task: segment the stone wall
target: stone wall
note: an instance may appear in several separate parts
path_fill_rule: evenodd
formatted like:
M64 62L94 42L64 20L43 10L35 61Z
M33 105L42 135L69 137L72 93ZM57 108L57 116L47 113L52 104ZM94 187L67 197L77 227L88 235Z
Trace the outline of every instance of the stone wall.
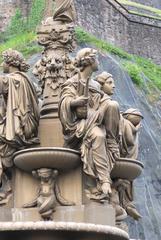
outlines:
M135 15L129 14L126 8L121 5L115 0L74 0L76 6L78 18L78 24L83 27L88 31L92 33L98 37L103 39L117 46L122 48L130 53L137 54L144 57L151 58L157 63L161 64L161 21L152 19L147 17L143 17ZM27 15L31 6L32 0L0 0L0 31L3 31L8 24L10 20L11 16L13 16L16 8L20 8L25 16ZM51 12L51 4L52 0L48 0L46 5L47 5ZM156 0L148 0L152 2Z
M131 53L146 57L147 58L151 58L157 63L161 64L161 21L139 16L129 14L127 10L125 9L114 0L75 0L76 7L78 16L78 25L83 26L86 30L90 32L96 36L116 45Z
M4 31L4 30L9 23L12 16L14 16L15 12L17 8L21 9L22 12L24 16L28 16L27 15L29 11L31 6L32 0L0 0L0 31Z
M132 0L135 2L150 6L152 7L159 8L161 9L161 1L159 0Z

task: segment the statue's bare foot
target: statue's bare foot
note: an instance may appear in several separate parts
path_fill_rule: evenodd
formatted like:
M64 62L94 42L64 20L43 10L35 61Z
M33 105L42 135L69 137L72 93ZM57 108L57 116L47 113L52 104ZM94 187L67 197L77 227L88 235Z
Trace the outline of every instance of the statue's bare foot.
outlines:
M112 192L111 188L111 184L107 182L106 182L102 184L101 189L102 187L102 192L107 195L110 195Z
M130 206L126 208L126 210L129 216L130 216L136 220L138 221L142 216L141 216L137 210L133 207L130 207Z
M6 193L4 192L0 192L0 201L6 198Z

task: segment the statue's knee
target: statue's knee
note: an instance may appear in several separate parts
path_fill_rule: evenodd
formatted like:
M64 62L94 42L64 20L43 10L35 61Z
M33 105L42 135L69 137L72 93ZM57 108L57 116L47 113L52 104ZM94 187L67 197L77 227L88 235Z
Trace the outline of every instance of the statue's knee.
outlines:
M110 101L109 105L109 109L110 108L118 110L119 109L119 105L117 101L112 101L114 100Z
M105 135L104 131L100 128L98 127L94 127L92 133L93 137L101 140L105 140Z

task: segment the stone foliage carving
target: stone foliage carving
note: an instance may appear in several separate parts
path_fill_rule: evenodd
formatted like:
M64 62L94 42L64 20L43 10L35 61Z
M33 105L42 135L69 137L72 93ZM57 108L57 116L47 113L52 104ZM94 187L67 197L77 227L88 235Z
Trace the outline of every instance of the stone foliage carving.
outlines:
M75 34L74 30L75 12L73 1L69 0L61 1L55 1L55 9L54 17L50 17L43 21L37 32L38 36L38 43L44 47L44 50L42 55L42 59L38 61L35 66L33 72L39 79L42 90L43 102L41 111L41 115L56 114L57 114L58 97L59 95L61 86L69 77L73 76L75 69L68 55L75 47Z

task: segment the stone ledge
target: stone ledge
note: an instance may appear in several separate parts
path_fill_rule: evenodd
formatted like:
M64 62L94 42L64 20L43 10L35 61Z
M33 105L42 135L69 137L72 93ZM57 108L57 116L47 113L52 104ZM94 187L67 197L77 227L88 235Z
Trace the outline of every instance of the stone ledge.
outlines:
M117 237L112 239L126 240L130 239L127 233L115 227L107 226L92 224L83 223L65 222L54 222L50 221L48 222L24 222L26 223L18 222L11 222L1 223L0 226L0 234L1 236L1 232L5 232L5 231L9 232L20 231L29 231L33 231L35 232L40 230L41 231L61 231L70 232L85 233L89 233L104 234L106 237L109 236Z
M53 218L55 222L71 222L82 223L80 222L95 224L107 225L111 226L115 226L115 212L114 208L110 205L104 205L99 203L93 202L90 203L86 205L66 206L58 206L57 205L56 210L53 214ZM2 209L0 216L0 222L8 222L12 221L16 223L17 222L25 222L32 221L36 222L41 220L41 217L39 213L37 208L14 208L10 209L5 208L7 209Z

